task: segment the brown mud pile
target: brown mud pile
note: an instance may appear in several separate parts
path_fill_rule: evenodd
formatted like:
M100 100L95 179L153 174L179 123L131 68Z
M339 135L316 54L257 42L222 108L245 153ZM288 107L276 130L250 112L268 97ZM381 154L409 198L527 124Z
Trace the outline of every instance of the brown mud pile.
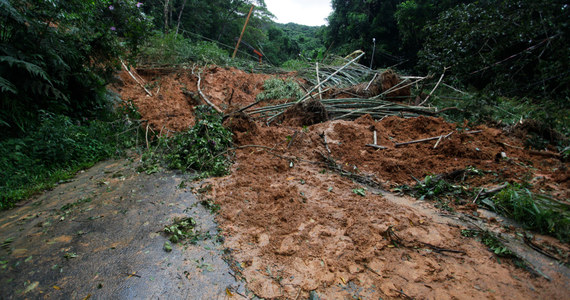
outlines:
M298 127L307 126L327 121L329 119L328 114L325 108L322 103L315 99L311 99L306 101L297 103L285 111L278 121L280 123L284 126L296 126Z
M534 276L505 259L499 260L478 241L460 235L465 226L449 218L443 219L431 204L392 196L356 183L332 171L323 161L323 156L332 158L346 171L362 175L370 175L387 188L414 182L414 177L421 180L425 175L446 173L471 166L485 171L483 175L467 178L467 182L475 186L495 186L506 181L531 181L536 190L548 192L562 201L567 201L570 189L568 165L553 157L524 150L522 140L507 135L500 130L486 127L466 128L466 124L450 124L440 118L424 117L409 119L389 117L377 122L368 116L352 121L331 121L303 127L299 122L287 122L301 116L293 114L283 119L283 125L265 126L242 113L231 115L224 123L233 131L236 150L231 175L207 180L214 187L204 195L222 206L218 220L226 240L224 245L229 248L236 262L234 267L243 277L252 291L262 298L304 299L315 293L325 299L356 297L367 299L409 297L419 299L487 298L510 299L564 299L570 291L567 274L550 272L551 281ZM254 102L265 77L230 69L214 68L204 72L201 89L219 107L227 109L236 104L243 106ZM169 74L153 80L172 85L171 97L160 100L145 96L141 88L131 85L132 98L139 106L141 115L157 128L163 126L176 131L172 125L185 122L182 116L163 117L171 111L187 105L190 112L192 108L179 85L186 84L189 91L196 85L186 75ZM397 143L452 134L448 138L427 142L396 146ZM374 130L383 151L367 146L373 143ZM476 205L466 204L461 209L476 211ZM232 88L234 97L230 105L228 97ZM495 159L503 151L507 158ZM484 217L470 216L488 222ZM537 235L537 239L552 240Z
M230 112L255 102L255 98L263 89L263 82L272 75L258 74L250 74L238 69L232 68L227 69L215 66L205 68L202 72L196 69L176 69L156 71L151 69L137 69L138 73L144 80L152 96L148 95L126 72L120 73L120 81L112 87L121 95L122 100L131 100L137 107L144 120L148 122L154 130L184 131L194 124L194 106L202 104L206 104L199 94L197 86L199 73L201 78L200 87L205 96L215 105L225 112Z

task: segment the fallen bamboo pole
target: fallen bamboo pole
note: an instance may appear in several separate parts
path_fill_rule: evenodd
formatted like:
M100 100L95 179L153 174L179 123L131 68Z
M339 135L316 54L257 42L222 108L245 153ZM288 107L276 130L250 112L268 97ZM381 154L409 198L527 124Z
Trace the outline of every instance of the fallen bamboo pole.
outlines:
M372 83L376 78L378 75L378 73L375 73L372 79L373 80L370 80L365 89L365 90L369 90L368 89Z
M142 87L147 94L148 95L152 97L153 96L151 92L147 90L145 86L136 78L123 61L121 58L121 63L123 67L133 79L138 84Z
M430 93L419 105L420 106L427 102L437 88L441 82L443 78L448 67L444 67L444 69L438 81Z
M366 144L366 146L372 147L378 149L387 149L387 147L374 144Z
M437 137L432 137L423 139L415 140L407 142L400 143L396 143L395 146L396 147L397 147L405 145L419 143L429 141L436 140L441 138L441 136L435 136ZM453 131L443 137L446 138L450 136L455 132Z
M316 90L335 75L354 62L359 60L365 53L362 53L357 57L350 61L342 67L340 68L332 74L327 77L326 79L316 86L311 89L306 95L301 98L298 102L302 102L302 101L306 100L309 95Z
M397 147L410 144L419 143L428 141L437 140L441 138L441 136L435 136L437 137L432 137L423 139L415 140L407 142L400 143L396 143L395 146L396 147ZM463 133L465 134L473 134L482 132L482 130L473 130L475 131L469 131ZM453 131L448 134L444 136L443 135L443 139L447 138L453 134L455 132Z
M198 80L197 85L197 89L200 95L208 105L209 105L218 112L218 113L223 114L223 111L220 109L209 100L201 90L200 85L201 79L200 72L197 73Z

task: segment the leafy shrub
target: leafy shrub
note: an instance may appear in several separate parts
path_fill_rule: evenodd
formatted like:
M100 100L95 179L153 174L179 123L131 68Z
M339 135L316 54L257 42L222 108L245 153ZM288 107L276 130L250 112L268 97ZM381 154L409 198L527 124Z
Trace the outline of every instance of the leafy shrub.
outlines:
M191 49L191 53L190 57L195 61L208 63L220 65L225 65L230 64L231 60L228 52L224 50L219 48L218 45L212 42L201 41L192 44Z
M256 99L259 101L262 100L287 99L297 99L301 98L304 94L300 87L293 79L289 78L285 80L273 77L266 80L263 85L264 91L257 95Z
M179 169L184 171L193 170L200 172L202 177L211 176L221 176L227 174L227 169L229 165L229 161L225 155L227 149L231 146L232 142L231 132L222 126L222 116L214 111L208 106L199 106L196 110L196 124L186 132L180 133L166 140L169 149L166 154L165 158L170 168Z
M312 66L308 63L307 62L295 59L285 61L282 65L282 68L293 71L299 71L303 69L311 67Z
M174 33L165 34L161 32L155 31L152 36L141 50L139 57L139 62L143 63L162 64L178 64L194 62L208 63L222 65L230 63L229 53L225 50L221 49L214 42L198 41L196 42L186 38L182 35Z
M22 137L6 139L0 142L0 209L10 208L18 201L49 187L61 180L68 178L77 170L90 166L96 162L109 157L122 154L123 150L135 145L138 124L134 118L127 116L124 111L120 111L113 115L109 115L107 121L93 120L75 121L66 116L43 112L41 119L41 123L37 130Z
M166 34L155 30L146 43L141 49L138 59L140 63L153 64L172 64L187 63L191 54L191 48L192 46L190 40L186 39L181 35L178 35L174 33Z
M421 200L427 199L428 200L433 200L437 201L436 207L442 208L449 211L453 211L449 204L450 200L458 201L459 199L466 198L472 194L463 186L458 184L453 184L442 178L432 175L427 175L424 179L424 181L418 181L416 185L412 188L406 187L402 188L404 192L411 192L416 197Z
M535 194L523 187L513 184L504 189L491 198L496 211L521 223L524 227L538 232L555 236L563 241L568 241L570 238L570 216L567 204L557 202L553 201L547 197Z

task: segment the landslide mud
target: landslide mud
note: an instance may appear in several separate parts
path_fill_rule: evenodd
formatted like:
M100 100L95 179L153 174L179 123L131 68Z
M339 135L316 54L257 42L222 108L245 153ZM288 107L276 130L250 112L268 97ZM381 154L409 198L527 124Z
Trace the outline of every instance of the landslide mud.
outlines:
M261 297L294 299L298 293L304 298L316 293L325 299L360 297L364 299L397 298L406 295L415 299L492 298L507 299L564 298L569 290L567 273L549 273L553 281L537 277L509 262L498 259L479 242L461 235L461 229L471 228L467 223L449 223L434 219L435 208L429 204L431 213L393 201L396 197L392 195L389 201L380 191L368 189L364 197L354 192L364 187L336 174L320 163L322 155L327 153L321 133L326 135L331 156L348 171L363 174L372 174L387 186L413 182L412 175L418 178L431 173L436 174L470 166L491 170L510 170L489 177L489 182L502 176L514 180L532 169L507 162L494 162L494 153L505 149L498 147L499 141L517 142L502 135L498 130L480 127L481 134L457 134L433 150L433 143L412 145L407 148L396 148L393 143L450 133L456 127L439 119L422 117L413 119L387 118L378 122L365 117L355 121L331 121L303 128L268 127L258 124L255 133L234 131L242 148L237 149L232 175L210 181L216 185L209 197L223 206L218 220L227 238L225 243L241 266L249 288ZM508 151L510 156L519 160L534 159L544 174L560 165L559 161L531 157L521 152ZM364 146L373 141L371 126L379 132L379 144L389 146L387 150L377 150ZM559 191L568 192L563 185L552 183ZM439 252L433 249L450 249L458 252Z

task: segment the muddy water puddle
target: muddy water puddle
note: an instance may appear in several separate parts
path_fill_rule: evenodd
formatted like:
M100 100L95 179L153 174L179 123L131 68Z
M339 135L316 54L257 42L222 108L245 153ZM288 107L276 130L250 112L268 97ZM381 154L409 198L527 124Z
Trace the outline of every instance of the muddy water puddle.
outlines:
M149 175L136 173L136 164L126 160L115 160L100 163L88 170L81 172L72 181L60 184L52 190L33 198L18 208L0 213L0 287L0 299L32 298L83 299L88 297L92 299L222 299L230 294L236 296L244 290L243 284L236 282L222 256L223 249L212 214L201 205L191 191L187 176L170 172ZM196 244L172 245L172 252L165 252L164 245L167 240L162 231L166 225L170 225L175 217L192 217L196 222L200 237Z

